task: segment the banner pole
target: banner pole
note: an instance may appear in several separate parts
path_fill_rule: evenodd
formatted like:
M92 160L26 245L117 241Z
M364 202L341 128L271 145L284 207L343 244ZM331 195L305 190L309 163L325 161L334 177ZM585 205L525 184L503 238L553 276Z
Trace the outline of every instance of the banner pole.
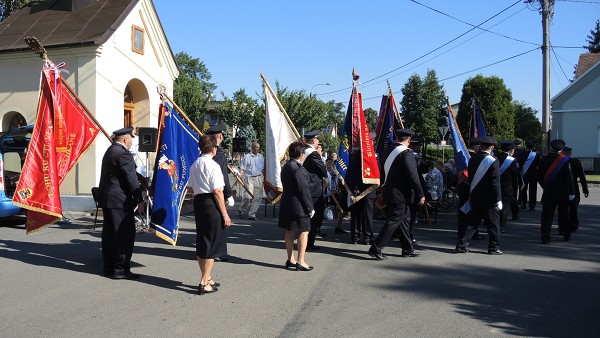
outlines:
M198 135L202 136L203 134L197 127L188 117L183 111L169 96L164 93L161 94L174 106L177 111L186 121L198 134ZM251 197L252 198L254 198L254 195L252 193L244 183L239 177L240 176L235 174L235 173L229 164L227 164L227 168L229 173L233 174L237 182L241 184L244 189Z
M294 132L297 138L300 140L301 136L295 127L293 123L286 112L283 106L274 92L266 78L261 72L260 74L262 79L265 84L275 99L278 105L284 116Z

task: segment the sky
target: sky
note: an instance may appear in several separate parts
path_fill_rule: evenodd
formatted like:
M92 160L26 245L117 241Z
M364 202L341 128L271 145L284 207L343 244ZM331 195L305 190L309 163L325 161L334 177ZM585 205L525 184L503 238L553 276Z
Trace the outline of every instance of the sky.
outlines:
M363 95L363 106L379 110L381 96L387 93L388 80L398 103L402 97L401 90L411 75L416 74L422 78L433 68L451 103L459 102L464 82L478 74L501 77L515 100L523 101L541 115L542 105L542 18L537 6L514 0L417 0L340 1L336 0L272 1L231 1L153 0L173 53L184 52L204 62L217 86L216 98L220 100L222 91L228 97L241 88L259 100L262 72L273 87L276 81L290 90L302 90L315 94L324 101L348 102L351 92L353 67L360 76L359 90ZM551 98L570 84L580 54L587 52L582 46L587 45L587 38L600 16L600 0L556 0L550 26L551 61L550 72Z

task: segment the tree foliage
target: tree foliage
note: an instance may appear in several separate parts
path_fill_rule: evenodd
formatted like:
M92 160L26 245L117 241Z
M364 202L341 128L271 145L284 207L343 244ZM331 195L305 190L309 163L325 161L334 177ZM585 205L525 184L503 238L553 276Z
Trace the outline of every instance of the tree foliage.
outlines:
M33 1L34 0L0 0L0 22L7 18L8 17L13 13L24 7Z
M463 86L460 104L458 112L457 121L462 134L466 138L468 138L469 132L469 125L471 114L471 99L475 96L484 116L487 126L487 133L499 141L503 139L514 139L514 107L512 103L512 93L505 85L502 79L495 76L485 77L480 74L472 78L467 79Z
M536 115L537 111L527 105L523 102L518 101L514 101L513 104L515 111L514 120L515 130L515 136L520 139L526 141L532 141L538 146L541 144L542 126Z
M173 99L192 120L196 120L206 113L208 103L217 87L216 84L209 82L212 77L205 64L197 58L193 58L185 52L180 52L175 55L175 59L178 65L180 73L174 84L174 88Z
M375 129L379 112L372 108L366 108L365 110L364 108L364 113L365 119L370 131L374 133Z
M596 24L594 29L590 30L590 35L587 36L587 40L585 41L589 44L586 46L582 46L585 48L591 53L600 53L600 20L596 20Z
M402 89L403 97L401 101L401 112L405 127L414 131L416 135L425 137L427 141L438 142L442 139L438 129L438 120L443 108L445 104L444 99L443 87L439 84L436 74L434 70L428 70L426 77L422 81L418 74L411 75Z
M229 98L222 92L223 99L217 107L217 114L221 121L234 129L236 133L242 128L252 126L252 117L259 108L257 99L252 98L246 93L245 89L241 88L234 93L232 98Z

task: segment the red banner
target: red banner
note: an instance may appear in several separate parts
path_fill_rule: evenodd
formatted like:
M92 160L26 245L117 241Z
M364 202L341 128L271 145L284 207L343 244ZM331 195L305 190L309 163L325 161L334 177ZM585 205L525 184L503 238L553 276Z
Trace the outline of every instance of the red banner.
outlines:
M356 87L353 88L352 105L352 145L353 149L359 149L362 163L362 183L380 185L380 174L377 160L373 146L373 144L368 126L366 123L362 103L362 95L358 92Z
M98 127L94 124L78 101L64 84L58 70L53 64L49 63L42 71L42 80L38 108L38 114L25 161L16 191L13 197L13 203L28 210L26 229L28 234L39 230L46 226L59 220L62 216L62 208L59 188L66 176L93 142L99 131Z

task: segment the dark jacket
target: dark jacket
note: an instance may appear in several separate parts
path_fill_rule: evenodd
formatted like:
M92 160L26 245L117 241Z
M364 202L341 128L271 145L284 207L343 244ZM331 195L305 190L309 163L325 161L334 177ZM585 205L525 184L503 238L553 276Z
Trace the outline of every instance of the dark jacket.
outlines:
M281 171L281 177L283 189L280 206L280 210L279 223L287 225L292 221L302 217L308 217L309 212L314 209L310 193L309 180L310 180L308 172L303 168L297 160L289 160L283 167Z
M220 146L217 146L217 150L216 155L212 159L217 162L221 168L222 173L224 178L225 184L224 189L223 187L224 198L227 199L232 196L233 196L231 186L229 180L229 176L227 166L227 159L225 154L223 150Z
M108 148L103 157L99 187L100 207L112 209L133 209L136 204L143 201L142 193L139 184L136 173L136 168L133 156L123 145L115 142Z
M309 174L310 180L309 179L310 190L312 198L317 198L323 195L323 178L327 178L327 173L326 166L321 157L317 151L313 151L306 157L303 163L303 166Z
M536 151L536 155L533 161L524 176L525 183L535 183L537 180L538 172L538 168L541 157L540 153ZM528 157L532 150L521 151L517 158L519 162L519 168L523 168L526 161Z
M417 170L417 163L414 157L412 150L408 149L397 155L390 167L388 174L385 170L381 170L381 182L385 182L384 187L384 196L387 200L394 199L396 205L403 205L407 206L413 200L420 200L421 197L424 197L424 192L422 188ZM385 168L385 162L388 157L395 147L387 148L380 160L380 168Z
M493 207L499 201L501 201L501 195L499 171L499 163L497 159L495 160L485 173L483 177L476 186L472 188L469 196L471 204L486 207ZM473 181L477 169L483 160L488 154L488 153L481 151L470 159L468 167L469 184L473 185Z
M585 175L582 165L581 161L575 158L571 158L570 163L572 172L575 195L580 196L580 191L578 182L578 178L581 184L583 193L585 194L589 194L589 192Z
M542 200L546 199L561 200L568 200L569 195L575 195L573 180L573 177L569 163L564 164L555 176L547 182L545 178L546 173L555 160L561 155L557 153L551 153L541 158L538 169L538 181L543 190Z
M501 196L504 201L509 200L513 197L515 186L517 186L520 179L520 173L518 167L518 162L516 158L505 171L500 176ZM508 154L503 152L499 152L497 156L499 163L499 167L501 167L508 156Z

